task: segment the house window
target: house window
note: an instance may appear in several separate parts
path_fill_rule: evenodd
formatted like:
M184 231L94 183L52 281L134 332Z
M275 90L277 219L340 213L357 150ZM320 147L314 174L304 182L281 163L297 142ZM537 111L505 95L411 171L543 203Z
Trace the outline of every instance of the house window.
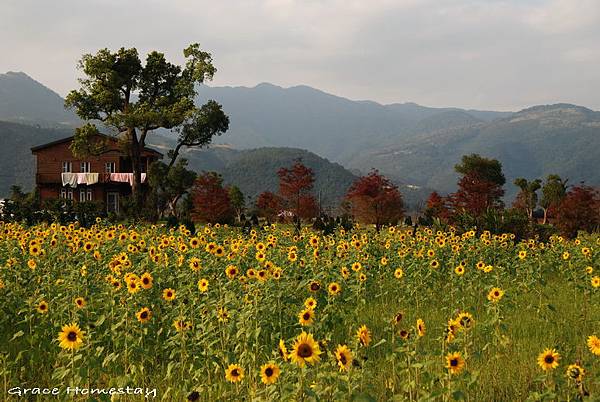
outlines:
M82 188L80 190L80 194L79 201L81 202L92 201L93 199L93 194L92 189L88 189Z
M72 172L72 162L68 161L63 161L62 164L62 172L64 173L68 173Z
M115 162L106 162L105 165L105 173L116 173L116 166Z
M80 172L83 173L90 173L91 171L91 166L90 162L81 162L80 167Z
M62 187L60 193L60 198L62 199L66 199L73 200L73 190L69 188L69 189Z

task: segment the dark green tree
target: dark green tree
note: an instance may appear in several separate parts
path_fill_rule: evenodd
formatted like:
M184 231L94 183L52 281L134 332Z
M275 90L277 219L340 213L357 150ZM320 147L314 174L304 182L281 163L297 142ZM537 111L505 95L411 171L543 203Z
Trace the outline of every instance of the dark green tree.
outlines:
M524 178L515 178L514 183L520 190L513 205L516 208L525 211L529 219L532 220L534 211L538 203L538 197L537 192L541 187L541 180L537 179L530 181Z
M478 180L490 182L499 186L503 186L506 182L504 174L502 172L502 165L498 160L485 158L477 154L472 154L463 156L460 164L455 165L455 171L465 176L477 175Z
M542 187L542 197L540 201L540 206L542 207L544 215L542 224L547 224L548 213L558 207L565 196L567 191L567 185L568 179L563 180L559 175L553 174L547 177L546 181Z
M237 217L238 223L241 219L241 216L244 211L245 206L245 202L244 195L238 186L233 185L228 188L229 199Z
M97 144L89 145L98 132L97 122L120 138L124 150L131 159L134 176L132 190L134 204L139 208L143 202L141 190L141 154L146 144L148 135L158 129L167 129L181 134L168 166L172 166L182 146L202 146L208 144L212 136L222 134L228 127L228 120L218 104L212 101L200 108L195 107L196 84L212 79L216 71L210 54L201 50L198 44L192 44L183 51L186 61L183 67L167 61L163 53L155 51L148 54L143 64L136 48L122 48L115 52L103 48L95 54L85 54L78 64L85 77L79 80L80 88L69 93L65 102L66 106L75 110L78 116L87 123L77 130L72 149L75 154L83 155L94 151Z
M187 159L180 159L172 167L162 162L156 162L151 165L148 174L148 178L154 198L159 217L167 215L178 216L177 209L177 205L179 201L191 188L196 178L196 173L187 169Z

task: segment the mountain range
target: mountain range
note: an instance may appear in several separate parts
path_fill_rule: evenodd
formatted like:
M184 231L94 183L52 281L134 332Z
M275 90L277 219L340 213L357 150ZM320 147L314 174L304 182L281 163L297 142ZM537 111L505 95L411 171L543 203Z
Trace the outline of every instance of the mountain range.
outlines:
M221 103L231 122L229 132L215 139L215 146L208 150L192 151L185 153L193 169L218 170L226 180L238 185L252 196L261 188L273 190L276 168L301 156L318 168L317 183L328 203L336 201L355 177L376 168L401 186L402 192L419 201L433 188L445 194L454 190L457 177L453 168L463 154L476 153L501 160L507 180L507 199L515 195L516 188L511 181L516 177L536 178L556 173L569 178L571 183L582 181L592 185L600 185L600 172L595 168L600 156L600 113L580 106L568 104L539 105L516 112L481 111L456 108L432 108L410 103L384 105L369 101L353 101L306 86L285 88L265 83L252 87L212 87L203 85L198 88L198 104L212 98ZM25 74L12 72L0 75L0 120L8 122L0 125L2 136L23 137L11 150L23 164L30 158L28 147L69 132L64 130L79 123L73 112L64 110L62 97ZM21 183L32 183L33 179L24 179L32 170L17 169L2 157L0 165L4 172L15 171L10 177ZM150 145L164 148L172 144L173 134L163 131L149 138ZM6 194L3 176L0 174L0 194ZM324 174L329 171L336 173L329 178ZM255 176L248 172L256 168Z

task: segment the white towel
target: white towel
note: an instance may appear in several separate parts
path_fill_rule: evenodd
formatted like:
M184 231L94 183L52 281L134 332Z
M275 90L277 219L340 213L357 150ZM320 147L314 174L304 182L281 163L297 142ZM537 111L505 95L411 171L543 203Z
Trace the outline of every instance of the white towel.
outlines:
M61 176L63 188L65 186L69 186L74 188L77 186L78 182L78 174L74 173L62 173Z
M85 184L90 185L98 183L99 179L99 173L84 173L85 177L84 176Z

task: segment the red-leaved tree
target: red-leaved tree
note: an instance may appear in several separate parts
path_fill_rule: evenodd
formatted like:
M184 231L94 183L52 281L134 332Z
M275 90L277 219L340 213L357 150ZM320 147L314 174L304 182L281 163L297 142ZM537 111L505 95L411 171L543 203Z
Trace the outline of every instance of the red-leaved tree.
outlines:
M314 197L311 193L314 181L314 174L313 170L305 166L298 159L291 168L281 167L277 173L279 177L279 194L284 203L284 207L298 217L305 219L315 217L318 213L318 208L317 203Z
M260 194L257 199L256 203L256 207L259 213L259 215L267 219L267 221L272 222L281 211L282 209L282 201L280 197L276 194L267 191Z
M576 237L578 230L583 230L591 232L597 229L600 224L600 199L598 191L588 186L583 185L577 186L570 189L560 203L556 212L556 225L566 237Z
M424 215L429 218L437 218L443 221L447 221L449 216L448 201L445 197L443 197L435 191L430 194L430 195L426 203L426 208L424 212Z
M498 210L503 208L503 203L502 199L504 192L502 187L505 183L505 178L502 172L502 165L498 160L485 158L477 154L472 154L463 156L460 164L455 165L455 170L459 173L463 175L458 183L458 191L449 197L449 203L454 215L468 214L475 218L482 216L485 212L491 209Z
M191 194L193 203L192 217L195 221L213 223L227 223L232 221L234 216L234 210L231 203L227 189L223 188L221 176L214 172L208 172L199 176L194 183Z
M346 199L350 205L350 210L353 216L359 221L364 223L375 224L378 230L385 224L394 224L403 217L404 209L403 200L398 188L376 170L374 170L368 175L360 178L352 184L346 195Z

